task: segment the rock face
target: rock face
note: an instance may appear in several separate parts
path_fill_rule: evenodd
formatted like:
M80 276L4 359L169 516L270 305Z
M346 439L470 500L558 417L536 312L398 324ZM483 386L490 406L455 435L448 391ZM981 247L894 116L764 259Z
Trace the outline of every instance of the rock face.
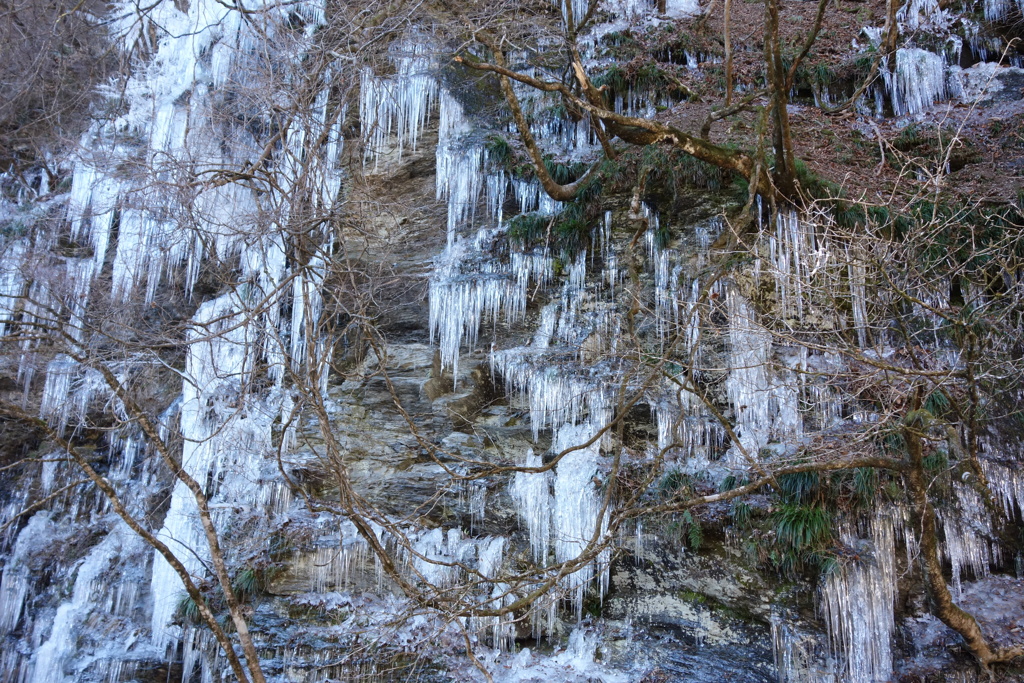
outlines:
M393 27L376 69L358 67L326 42L344 10L303 2L285 17L268 3L266 25L213 0L164 4L123 34L125 53L145 56L67 167L70 189L43 190L46 174L37 168L34 195L2 200L0 403L3 407L0 612L0 683L229 681L228 661L172 566L124 522L125 514L173 552L218 620L229 611L194 495L175 472L185 472L205 492L231 585L269 681L800 681L974 680L975 665L924 593L917 522L899 476L862 466L853 472L799 470L802 464L863 455L892 456L905 426L928 436L927 470L953 595L998 646L1020 642L1024 619L1019 526L1024 484L1011 451L1014 382L986 394L983 430L955 420L949 401L964 400L964 338L985 333L983 322L957 337L963 310L985 310L1020 293L1019 272L991 246L982 268L904 287L906 318L885 317L890 292L879 287L892 234L863 249L837 202L804 214L738 202L723 173L650 147L602 170L595 198L564 203L550 200L504 136L506 120L468 114L472 104L494 105L492 87L443 62L445 35L427 35L425 18L406 34ZM969 114L1009 149L1016 131L995 133L994 116L1019 122L1021 68L964 57L964 37L982 54L977 24L934 3L912 2L899 11L901 25L928 28L944 46L933 53L906 37L852 115L860 154L866 129L886 151L873 176L889 174L893 155L944 153L945 128L930 137L914 128L943 103L978 104ZM608 2L580 49L620 111L639 116L690 117L678 98L718 60L677 35L695 6L669 1L661 18L645 2ZM555 176L575 181L603 147L590 123L558 99L520 89ZM794 119L810 118L841 93L838 77L795 86ZM609 67L625 47L654 54L653 86ZM856 60L870 60L881 29L857 26ZM945 159L953 175L979 163L975 149ZM980 456L969 465L957 433L970 431ZM119 496L116 504L81 474L89 468ZM742 497L724 496L763 475L774 474ZM730 133L754 128L743 112L729 120ZM992 157L993 176L1020 162ZM560 27L557 10L536 15ZM786 30L807 19L797 7Z

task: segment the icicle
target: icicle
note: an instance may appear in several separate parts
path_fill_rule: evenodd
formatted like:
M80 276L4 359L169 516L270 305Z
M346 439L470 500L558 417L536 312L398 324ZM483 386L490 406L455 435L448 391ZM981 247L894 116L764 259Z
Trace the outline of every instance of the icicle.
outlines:
M917 30L940 18L942 11L939 4L939 0L911 0L897 11L897 20L901 25L902 30Z
M513 251L510 265L506 266L488 258L484 253L485 246L494 236L489 232L482 231L482 236L472 245L469 240L458 240L440 256L429 285L430 313L430 339L439 343L442 366L453 370L456 375L459 352L463 343L474 346L482 323L488 316L497 321L500 315L506 323L517 322L525 316L529 287L531 283L543 285L550 279L554 261L546 252L525 254ZM475 267L475 272L462 272Z
M24 239L17 239L6 243L0 256L0 335L7 333L10 322L16 313L20 298L26 283L23 271L29 247L28 241Z
M984 6L985 20L993 22L997 22L1005 18L1013 11L1015 6L1019 10L1024 10L1024 2L1021 0L985 0Z
M484 152L482 147L466 143L463 139L469 127L461 105L447 90L442 89L440 95L440 113L439 140L436 152L436 194L439 201L446 199L448 203L447 222L448 248L454 244L457 230L463 223L472 221L478 201L485 183L483 168ZM489 192L489 203L503 202L504 191L494 188L492 198ZM491 208L491 212L500 211L500 205Z
M536 473L516 473L513 478L510 491L520 517L527 527L534 561L539 564L545 564L551 537L551 516L553 507L550 490L553 477L551 471ZM529 448L522 466L527 467L541 467L542 458Z
M1001 465L986 459L982 459L981 464L990 489L998 501L1002 504L1004 512L1008 520L1017 520L1024 510L1024 477L1019 470Z
M771 616L771 631L778 683L834 683L837 678L830 661L824 662L818 651L818 640L815 634L801 632L792 619L773 609Z
M540 318L540 322L535 332L532 344L533 348L542 349L548 348L551 342L555 329L558 318L559 303L556 301L546 305L541 311Z
M885 84L892 101L893 111L898 116L920 112L946 97L946 65L944 57L918 48L899 48L896 53L896 64L894 72L883 70Z
M604 543L608 519L601 509L604 502L597 481L599 440L590 445L566 454L556 467L553 499L552 532L556 562L576 560L592 541ZM598 577L599 589L602 598L607 588L607 574L611 551L607 549L600 553L597 559L562 579L561 586L568 592L577 620L581 620L585 592L591 581ZM580 426L563 426L556 432L553 449L557 454L569 448L580 446L592 438L598 428L588 423Z
M556 429L565 424L578 424L587 414L595 424L610 418L609 400L604 386L591 380L568 375L561 368L553 366L541 357L535 366L535 358L530 349L511 349L492 352L490 360L492 369L503 377L512 391L519 391L526 395L530 408L531 424L536 439L540 432L549 427Z
M890 680L892 669L891 642L895 628L893 611L896 597L895 538L892 511L884 508L878 512L871 522L870 533L872 545L870 551L871 559L845 565L828 575L821 586L820 608L825 619L833 649L844 661L843 680L852 683L879 683ZM846 546L857 547L859 542L849 527L840 532Z
M848 269L852 314L860 348L865 350L868 346L868 326L867 303L866 271L863 265L857 263L851 258L849 262Z
M1000 564L999 547L995 539L991 516L979 495L967 485L954 481L953 486L957 503L955 510L943 510L938 513L942 524L944 540L942 547L945 556L952 568L953 595L958 599L963 595L962 580L965 569L970 569L973 576L977 579L989 576L991 564Z
M767 444L771 428L771 418L768 399L771 389L768 366L771 349L771 337L756 321L754 310L747 300L736 292L730 291L728 298L730 359L730 372L726 382L727 395L735 413L735 428L743 448L750 457L756 457L761 448ZM744 462L737 451L731 456L737 464Z
M46 419L51 426L58 427L61 431L67 425L70 414L70 405L69 396L72 384L79 370L78 363L66 355L60 354L47 365L46 378L40 406L40 416Z
M384 151L389 138L395 134L397 151L399 159L407 146L415 151L418 139L428 120L433 103L437 97L438 85L432 74L433 64L426 45L405 40L392 47L391 57L396 73L387 77L376 77L368 67L362 71L360 97L360 119L363 138L367 146L366 159L373 158L375 167Z

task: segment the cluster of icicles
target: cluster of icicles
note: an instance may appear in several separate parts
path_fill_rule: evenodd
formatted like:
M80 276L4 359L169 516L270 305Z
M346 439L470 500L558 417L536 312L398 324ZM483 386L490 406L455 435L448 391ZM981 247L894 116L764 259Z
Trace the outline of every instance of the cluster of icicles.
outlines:
M897 49L892 64L886 56L880 70L882 86L873 88L875 114L881 118L884 110L885 96L889 98L893 114L897 116L914 115L948 99L970 104L983 99L1002 86L995 80L1004 47L999 40L982 35L981 27L971 19L944 8L938 0L913 0L901 6L897 13L897 20L902 35L927 30L928 34L945 38L942 47L936 52L911 44ZM1015 0L985 0L985 20L997 22L1007 17L1019 3ZM869 43L876 47L882 42L882 28L867 27L862 31ZM975 65L967 69L960 66L964 56ZM1012 55L1010 60L1016 66L1022 66L1019 55ZM862 107L866 113L869 109L866 103Z
M238 136L222 144L212 117L218 90L243 77L256 38L239 13L211 0L197 0L183 12L170 3L157 5L149 19L163 30L150 68L128 82L129 109L123 117L90 130L83 146L94 151L75 166L68 212L71 240L89 246L88 258L63 257L60 278L32 277L34 254L49 248L50 237L13 239L3 252L0 307L30 325L55 309L65 311L72 340L87 345L85 317L96 278L110 261L113 299L153 301L171 273L179 273L190 292L206 259L238 257L246 286L201 304L193 319L181 398L160 419L162 429L184 437L183 466L195 480L218 482L214 503L245 506L283 516L291 501L288 492L263 471L275 420L292 409L281 379L309 343L322 366L329 362L329 346L316 340L326 257L320 254L302 267L290 262L281 236L246 221L271 202L233 183L206 186L189 208L199 227L182 230L170 188L124 177L118 164L141 152L156 164L186 152L200 170L234 167L262 152L256 140ZM556 279L554 256L544 250L512 253L506 260L490 255L508 225L504 210L511 196L519 212L551 216L561 208L536 186L492 168L457 100L430 75L433 64L420 43L397 45L392 76L362 75L360 113L367 168L379 166L386 152L414 148L438 108L437 194L448 206L447 243L430 283L430 325L444 365L457 376L461 349L474 345L485 322L512 323L525 321L532 291L547 299L529 345L490 352L490 365L529 410L535 435L550 429L554 452L593 441L565 456L552 472L516 475L510 487L538 563L573 561L591 541L604 539L609 509L594 481L600 479L609 439L593 437L612 416L615 378L626 369L614 363L622 320L616 305L623 289L622 257L611 238L618 218L609 213L592 238L592 253L580 253ZM726 386L739 440L723 458L728 467L742 465L741 451L756 454L769 443L833 425L843 412L842 399L803 377L833 371L836 360L800 351L780 364L770 338L735 287L714 283L712 293L727 302L730 370ZM61 682L75 627L96 613L113 622L139 613L145 578L130 570L112 591L101 578L147 552L125 528L115 525L80 563L71 594L48 623L24 628L39 646L33 651L5 651L0 659L0 677L25 683ZM861 532L872 539L877 563L831 576L822 588L825 623L852 681L884 680L891 668L893 535L902 528L897 515L886 513ZM664 342L684 328L684 349L697 347L700 331L694 321L703 283L689 274L721 226L713 221L696 227L687 250L659 245L657 212L645 207L657 333ZM655 383L644 395L658 424L658 448L686 471L704 471L727 441L721 428L694 393ZM405 562L411 573L439 588L461 580L444 564L469 563L484 577L496 577L504 559L505 539L463 537L458 529L407 532L412 545ZM343 112L331 111L325 89L309 122L283 138L293 145L274 172L284 194L297 179L306 139L328 140L313 162L313 206L329 206L340 191ZM217 665L216 645L202 631L171 626L181 593L180 581L160 557L154 557L149 578L151 646L154 652L185 640L186 676L199 667L209 677ZM783 315L802 317L804 271L829 255L804 222L782 215L773 226L767 254ZM985 511L969 489L957 486L960 505L942 521L956 590L965 574L982 577L999 558ZM110 397L105 378L64 354L47 364L41 414L59 429L78 423L95 400ZM953 71L943 56L904 47L884 83L897 114L914 113L951 94ZM36 514L16 539L0 584L0 636L22 623L32 579L19 561L30 545L57 533L50 514ZM350 571L366 563L367 548L351 530L341 530L337 544L311 556L318 591L348 584ZM186 489L177 486L160 537L189 548L205 548ZM109 445L117 458L110 475L118 484L132 480L141 500L155 474L142 472L140 437L126 433ZM562 592L578 618L591 583L607 590L608 551L561 580ZM582 157L597 144L585 121L571 128L539 117L537 140ZM1024 501L1024 483L1014 472L992 465L987 474L1010 515ZM864 276L851 266L849 279L853 317L863 344L866 322ZM98 653L112 682L131 675L135 664L114 651ZM921 0L905 7L900 21L936 21L937 4ZM556 596L535 609L535 629L551 630L559 603ZM29 385L36 371L33 341L24 342L18 379ZM255 396L244 389L258 364L268 367L272 387ZM62 514L110 515L102 498L84 499ZM512 626L497 617L485 624L495 645L509 644ZM1019 0L987 0L986 15L1000 18ZM782 621L777 626L780 657L795 658ZM652 104L637 93L616 106L634 112ZM69 475L50 467L43 491L55 490ZM149 39L145 26L125 23L124 40ZM128 377L139 356L110 367L116 378ZM183 555L186 568L200 575L206 557ZM304 5L311 33L323 12ZM542 457L529 451L520 464L536 468ZM583 3L563 2L564 10L582 16ZM494 601L509 600L508 590L493 586ZM623 12L639 12L642 4L625 2Z
M221 112L234 91L256 86L248 72L257 72L259 37L240 12L213 1L198 0L182 11L173 3L158 3L142 20L127 8L119 32L126 48L156 36L149 65L126 80L123 116L95 124L83 138L84 155L75 163L67 212L71 240L92 252L86 257L61 256L56 273L36 267L58 237L40 230L9 243L3 253L2 305L7 319L17 313L21 324L48 323L54 311L65 320L72 349L47 363L40 412L60 432L76 428L96 401L105 401L122 418L132 419L101 372L76 360L89 354L86 313L101 273L110 273L113 306L127 302L152 304L167 283L181 282L190 296L205 263L237 260L240 285L200 305L189 326L181 396L157 420L164 441L181 439L181 466L194 480L216 482L207 493L214 509L257 509L278 519L290 504L290 494L266 468L274 423L292 408L282 382L287 364L300 371L309 356L322 368L330 359L330 347L317 337L328 242L304 264L292 261L282 231L268 230L263 220L286 225L288 197L300 184L312 210L328 211L340 192L343 111L331 108L326 87L318 96L310 116L282 133L283 147L273 161L276 187L260 193L233 183L202 182L220 169L238 168L259 157L265 144L241 124L225 133ZM91 502L87 512L60 504L34 516L16 540L0 586L0 634L7 635L20 625L25 641L38 646L4 650L0 678L25 683L64 682L66 663L76 654L86 621L99 634L149 619L149 641L108 642L98 646L93 657L76 662L114 682L132 677L138 660L159 661L184 635L174 621L184 591L177 573L113 515L108 504L91 489L81 499ZM32 620L24 605L31 578L19 561L32 546L59 533L58 517L75 521L92 517L107 533L79 564L71 596L51 619ZM110 479L123 494L123 504L138 518L148 514L144 502L159 492L160 468L140 434L126 432L109 436ZM190 574L203 576L209 560L191 494L178 482L158 537L174 549ZM106 366L117 382L129 381L135 371L155 361L142 349ZM44 494L78 478L65 466L44 467ZM28 385L36 369L35 341L23 342L19 378ZM307 39L322 18L319 6L304 4L294 9L308 21ZM190 635L186 679L198 659L215 660L216 645L210 640L202 657L196 656ZM156 171L152 177L133 176L123 172L139 156ZM183 207L179 190L191 180L177 174L190 167L196 192ZM250 391L256 370L269 376L269 389ZM278 26L287 26L288 10L269 7L264 11L281 14ZM313 140L327 141L312 156L305 147ZM223 530L230 516L218 513L216 521ZM300 55L278 54L274 59L297 59ZM111 587L110 575L123 577Z
M603 542L609 511L598 486L612 441L597 432L612 419L615 394L628 367L615 360L623 313L624 257L613 241L616 218L610 211L591 236L592 253L581 252L555 276L553 255L545 249L499 255L510 217L504 214L510 192L519 212L550 218L562 208L534 184L508 178L500 168L492 168L481 145L474 143L459 102L441 90L437 173L439 199L449 199L448 240L430 283L431 334L438 343L442 365L457 375L461 350L476 345L481 328L525 321L530 297L548 299L536 315L536 331L527 346L489 350L489 367L528 411L535 438L550 429L554 454L575 446L550 472L515 474L510 489L537 563L575 561L591 542ZM708 293L727 303L729 366L726 388L740 445L729 448L721 463L728 468L746 468L746 458L776 440L798 441L805 430L828 429L839 420L843 412L842 398L823 383L805 379L837 371L836 359L797 349L780 363L770 335L757 321L751 305L733 285L715 282ZM707 249L722 227L716 220L699 224L678 248L660 245L658 212L644 205L642 218L647 224L647 265L653 288L656 333L664 346L681 334L683 352L697 349L700 333L697 315L702 282L692 274L707 262ZM696 394L659 381L646 388L644 399L658 422L658 449L683 472L707 472L726 445L725 431ZM814 226L784 214L761 229L769 235L764 270L771 271L783 316L803 318L805 271L831 260L830 246L818 240ZM830 627L837 647L852 657L878 634L865 632L856 610L869 608L844 586L822 589L833 598ZM578 617L592 581L601 597L607 588L608 564L606 551L560 582L564 595ZM553 628L556 600L546 600L534 610L534 631ZM851 277L853 309L864 313L865 288ZM872 609L893 614L884 592L873 596ZM520 464L532 468L541 466L543 457L529 450ZM585 144L568 153L584 158L589 150ZM893 579L890 575L870 576L876 585ZM544 145L546 131L539 125L534 135ZM892 661L882 656L878 671ZM475 215L480 204L488 213Z
M526 185L490 167L484 149L458 137L470 138L459 104L442 92L438 176L439 198L449 198L448 244L431 280L431 334L439 343L442 364L457 374L461 349L475 346L482 327L526 320L528 296L548 297L537 315L535 337L524 347L489 350L490 367L528 410L535 435L550 429L553 454L592 441L589 446L567 454L551 472L516 474L511 491L538 563L573 560L591 539L601 539L608 516L593 482L600 480L608 438L593 438L611 418L614 393L625 367L603 360L614 358L622 320L616 304L624 274L612 238L615 219L610 212L590 237L594 254L581 253L555 278L551 253L542 250L497 257L496 239L507 229L506 194L513 191L520 212L549 217L561 209L534 184ZM798 443L805 432L829 429L844 415L844 399L826 382L806 380L841 372L840 359L805 349L777 349L738 288L716 282L709 293L727 302L729 370L726 387L737 439L721 462L741 469L766 446L779 442ZM841 532L844 544L867 544L866 558L828 576L821 586L820 603L832 650L826 653L793 645L802 636L780 616L773 625L781 681L849 680L867 683L891 677L895 589L895 536L902 535L910 559L915 554L913 534L905 533L903 511L886 509L861 530L848 526ZM847 285L855 332L863 348L868 346L867 288L862 264L842 247L821 238L815 224L784 213L760 227L767 247L754 272L771 277L781 318L801 320L809 313L803 288L813 270L839 268ZM694 315L702 283L693 276L720 224L698 224L685 250L658 245L658 214L645 206L649 270L654 286L655 325L663 343L673 334L683 334L683 351L697 345L700 334ZM657 422L660 451L678 460L680 471L703 472L713 469L712 455L725 447L725 433L695 393L655 384L645 397ZM989 519L969 488L957 485L958 504L943 520L945 557L953 568L955 593L965 572L981 579L1000 559ZM886 70L885 88L897 115L919 112L947 96L947 81L953 71L941 57L910 47L897 52L895 70ZM607 563L600 557L562 583L578 615L587 583L597 580L600 596L607 583ZM585 137L575 148L555 131L537 126L536 139L572 157L585 158L590 150ZM991 481L1004 492L1008 515L1019 509L1020 491L1007 482L1011 472L1000 468ZM903 22L939 10L918 2L900 15ZM521 464L538 468L543 458L530 451ZM473 209L483 202L489 213L477 217ZM469 163L449 163L459 154Z

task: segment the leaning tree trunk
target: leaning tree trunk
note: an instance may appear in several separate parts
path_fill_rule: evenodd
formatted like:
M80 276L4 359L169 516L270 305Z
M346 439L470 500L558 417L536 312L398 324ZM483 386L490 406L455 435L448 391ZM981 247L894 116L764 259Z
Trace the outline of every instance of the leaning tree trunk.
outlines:
M982 666L987 669L991 664L1008 661L1024 654L1024 646L1019 645L1006 648L993 648L973 616L955 604L944 577L942 564L939 558L935 511L927 497L927 483L923 461L924 439L911 425L903 429L909 460L906 481L911 497L916 527L920 530L920 554L924 566L925 582L933 603L932 608L935 615L945 624L960 634L968 648Z

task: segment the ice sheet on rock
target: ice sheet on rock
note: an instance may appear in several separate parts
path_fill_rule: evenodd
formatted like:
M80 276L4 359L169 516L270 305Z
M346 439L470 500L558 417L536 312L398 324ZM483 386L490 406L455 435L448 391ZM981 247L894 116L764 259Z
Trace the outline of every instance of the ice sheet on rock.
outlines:
M601 643L608 641L608 635L599 631L595 632L592 625L579 625L571 632L564 649L558 649L550 655L535 654L527 647L514 654L498 652L481 653L480 659L488 669L495 683L534 683L538 681L547 681L563 683L626 683L638 680L638 672L620 670L609 664L606 658L598 656L602 649Z
M564 23L568 24L570 20L575 25L585 17L588 9L589 4L589 0L551 0L554 5L561 10Z
M5 564L0 582L0 636L4 636L15 630L20 620L25 600L33 578L30 570L25 562L30 553L52 536L50 512L42 511L32 516L19 534L11 554Z
M992 97L1004 89L1004 84L999 76L1020 73L1018 68L1001 66L998 62L980 62L966 69L958 66L949 66L948 83L949 96L958 100L963 103L972 105Z
M308 574L310 578L309 589L315 593L325 593L329 591L340 591L352 585L369 556L369 549L364 539L359 536L353 524L344 521L337 529L337 545L321 545L310 551L296 550L289 564L290 570L300 575Z
M619 17L628 21L636 21L644 19L653 14L657 8L657 2L654 0L609 0L606 4L606 8L611 11L616 13Z
M655 313L658 332L663 345L680 322L681 287L680 280L683 269L682 265L679 261L680 255L676 250L670 249L658 250L654 256L655 286Z
M322 253L316 253L306 267L293 276L292 289L292 312L290 328L290 351L291 367L296 370L306 366L316 370L318 374L325 371L316 352L316 342L320 337L320 319L323 307L323 298L322 291L329 267Z
M38 647L32 661L33 673L29 683L60 683L75 680L75 676L65 676L64 668L65 662L76 650L76 630L84 620L88 619L95 604L104 594L101 574L109 568L111 562L117 554L121 544L119 533L115 531L110 533L92 549L78 568L71 597L58 607L48 639Z
M699 0L666 0L666 15L673 18L688 17L699 14L702 10Z
M443 368L451 368L456 375L460 349L464 343L472 348L476 343L482 322L489 316L496 319L502 311L506 312L505 320L515 320L513 312L525 310L525 300L519 295L521 291L514 283L508 270L500 264L484 262L476 273L462 274L459 259L466 246L464 241L455 245L455 250L444 257L450 260L436 269L429 284L430 302L430 340L438 343Z
M453 564L466 562L465 554L471 548L463 544L460 529L448 529L447 534L443 528L436 528L420 534L413 540L409 560L415 574L428 584L441 588L447 588L455 584L459 578L460 572Z
M591 542L603 543L607 528L607 511L603 511L604 500L598 487L600 438L590 445L565 453L552 472L519 472L514 476L510 491L520 517L528 530L534 561L542 565L547 564L549 553L553 551L555 562L573 562L589 548ZM604 549L561 579L559 585L572 606L577 620L581 619L584 597L591 583L597 580L599 594L603 597L608 587L608 566L611 550ZM597 434L597 428L588 422L578 426L564 425L557 430L553 447L555 454L583 445ZM542 459L529 451L523 464L527 467L540 467ZM550 600L547 606L549 623L553 618L555 603Z
M558 319L559 305L559 301L553 301L542 308L539 321L532 342L532 347L538 349L545 349L549 347L552 341Z
M183 680L194 680L193 677L198 667L201 683L213 683L216 674L226 670L228 666L213 634L209 629L193 626L187 626L184 630L183 636L182 661Z
M868 347L869 341L868 297L867 276L866 268L861 261L848 252L848 272L852 317L858 340L859 347L863 349Z

